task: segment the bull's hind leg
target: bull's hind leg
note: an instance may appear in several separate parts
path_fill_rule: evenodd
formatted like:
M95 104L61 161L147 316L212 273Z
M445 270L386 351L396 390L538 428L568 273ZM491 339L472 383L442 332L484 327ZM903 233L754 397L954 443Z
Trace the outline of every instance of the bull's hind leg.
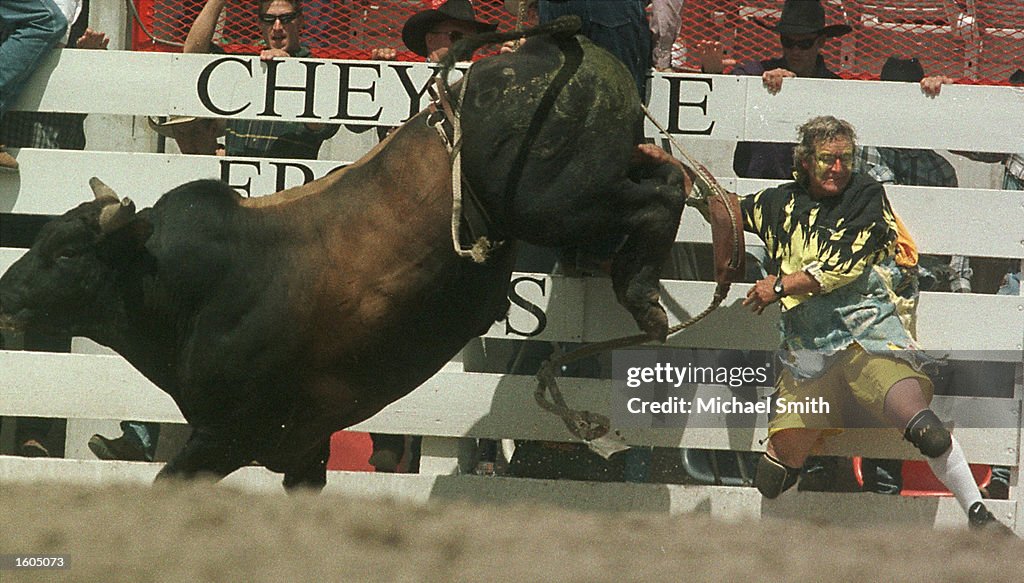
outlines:
M330 453L330 440L329 436L322 443L312 449L312 453L284 473L283 486L289 493L304 489L319 492L326 484L326 473L327 463Z
M668 317L660 302L660 275L662 266L669 257L685 202L683 172L673 165L663 164L647 171L639 183L625 180L616 193L628 204L626 220L628 237L612 260L612 284L618 300L631 314L639 326L651 339L665 342L668 330Z

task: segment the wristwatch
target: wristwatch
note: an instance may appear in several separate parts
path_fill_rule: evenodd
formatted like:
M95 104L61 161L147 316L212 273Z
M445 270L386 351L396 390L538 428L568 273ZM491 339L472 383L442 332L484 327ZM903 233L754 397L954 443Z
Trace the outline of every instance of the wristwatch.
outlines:
M782 277L780 274L775 280L773 287L773 292L780 298L785 297L787 294L785 290L783 284Z

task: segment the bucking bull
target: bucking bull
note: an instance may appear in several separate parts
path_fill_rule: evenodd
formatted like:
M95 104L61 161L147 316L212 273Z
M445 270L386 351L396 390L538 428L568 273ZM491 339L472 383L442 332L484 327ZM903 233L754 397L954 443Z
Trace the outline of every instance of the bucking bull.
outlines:
M95 197L45 225L31 249L0 278L0 326L84 336L113 348L174 400L194 431L183 450L161 470L159 477L223 476L255 460L284 477L284 486L324 486L330 434L372 416L425 381L471 339L505 316L514 245L497 246L483 264L463 259L452 250L452 158L427 109L409 120L357 163L308 184L264 197L242 198L224 183L212 180L191 181L164 194L154 206L140 211L97 179L90 181ZM470 68L461 107L463 178L489 218L489 238L585 249L607 241L622 241L612 259L612 281L617 297L651 339L664 340L668 323L658 297L659 267L668 255L684 205L685 175L675 166L637 164L634 157L641 135L641 108L631 76L613 56L572 33L579 22L559 22L533 32L518 52L482 59Z

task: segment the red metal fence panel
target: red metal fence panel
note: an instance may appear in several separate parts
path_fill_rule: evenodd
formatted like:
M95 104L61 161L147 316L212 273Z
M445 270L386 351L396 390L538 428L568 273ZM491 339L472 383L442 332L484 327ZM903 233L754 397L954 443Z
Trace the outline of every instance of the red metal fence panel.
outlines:
M847 78L874 78L888 56L919 57L928 74L944 74L964 80L1002 84L1017 68L1024 68L1024 0L824 0L828 23L847 23L855 29L849 35L829 41L823 54L832 68ZM420 60L401 43L402 25L411 14L439 5L443 0L304 0L303 7L305 25L304 38L317 58L368 59L373 48L396 47L402 60ZM699 59L692 48L698 40L718 40L726 46L727 56L742 62L779 54L778 36L760 24L773 24L780 14L780 0L686 0L681 29L674 50L674 65L681 70L699 70ZM177 51L205 1L201 0L133 0L138 16L133 26L133 49L138 50ZM259 42L255 0L230 0L218 30L217 42L230 52L255 52ZM478 19L497 23L500 30L513 30L517 18L503 9L503 0L474 0Z

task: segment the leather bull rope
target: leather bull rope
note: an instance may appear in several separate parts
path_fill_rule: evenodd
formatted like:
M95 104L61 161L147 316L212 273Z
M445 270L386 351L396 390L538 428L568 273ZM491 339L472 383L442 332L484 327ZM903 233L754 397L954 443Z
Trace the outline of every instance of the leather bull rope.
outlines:
M718 307L728 294L731 284L741 278L745 272L744 260L745 256L742 218L737 196L721 187L707 169L688 155L678 143L653 117L645 107L644 112L680 154L684 166L693 177L693 188L687 197L687 203L698 207L706 203L706 210L701 209L711 226L715 265L716 288L711 303L703 312L670 328L667 335L671 335L700 321ZM545 363L537 374L538 384L534 394L536 402L543 408L560 416L568 429L573 435L585 441L592 450L606 458L628 448L620 432L611 430L610 420L605 415L569 408L558 386L555 373L567 364L605 351L643 344L650 340L646 334L638 334L585 346L552 359ZM551 392L551 401L547 400L545 392Z

